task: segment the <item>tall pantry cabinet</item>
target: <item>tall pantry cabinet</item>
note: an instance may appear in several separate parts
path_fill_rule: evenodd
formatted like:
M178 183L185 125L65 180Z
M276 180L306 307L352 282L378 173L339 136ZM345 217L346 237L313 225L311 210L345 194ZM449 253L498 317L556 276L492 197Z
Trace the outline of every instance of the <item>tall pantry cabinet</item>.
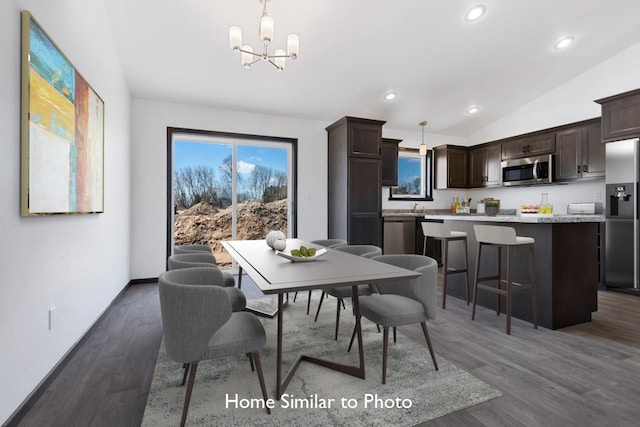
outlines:
M383 121L349 117L344 117L326 128L328 135L328 237L348 240L349 244L369 244L382 247L383 226L381 214L382 205L381 194L381 150Z

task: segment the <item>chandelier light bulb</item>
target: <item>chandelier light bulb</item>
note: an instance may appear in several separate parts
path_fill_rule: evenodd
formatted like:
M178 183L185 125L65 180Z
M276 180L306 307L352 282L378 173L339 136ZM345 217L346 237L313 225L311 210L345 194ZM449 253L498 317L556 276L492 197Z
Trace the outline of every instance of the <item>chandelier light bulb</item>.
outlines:
M229 33L230 47L233 50L239 50L242 44L242 31L240 27L236 26L231 26L229 29Z
M274 19L269 16L262 16L260 26L260 36L262 40L266 43L270 43L272 41L274 33Z
M246 68L250 68L253 61L253 50L252 46L248 45L243 45L241 49L242 51L241 60L242 58L242 65Z
M289 56L293 59L297 59L299 52L299 36L296 34L289 34L287 40L287 51Z
M286 53L283 49L276 49L275 52L275 56L274 61L278 69L278 71L282 71L285 69Z

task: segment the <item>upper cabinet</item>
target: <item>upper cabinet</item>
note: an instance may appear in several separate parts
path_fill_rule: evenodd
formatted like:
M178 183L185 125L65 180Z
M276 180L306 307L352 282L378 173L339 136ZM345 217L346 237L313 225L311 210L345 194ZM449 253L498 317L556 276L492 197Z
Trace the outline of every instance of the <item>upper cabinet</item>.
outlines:
M555 150L555 133L543 133L509 141L502 144L502 159L507 159L534 156L545 154L552 154Z
M398 146L401 140L397 139L382 138L381 164L382 184L384 186L398 186Z
M472 148L469 153L469 183L470 187L482 187L499 186L501 182L501 144L492 144L490 145L484 145L476 148Z
M594 101L602 105L602 141L608 142L635 137L640 137L640 89L601 99Z
M348 126L349 135L348 139L349 145L349 155L352 156L376 158L380 158L381 152L382 128L379 121L373 120L355 118L349 117L349 128Z
M469 167L469 153L467 148L449 145L434 147L435 184L434 189L459 188L468 188L469 184L469 179L468 175Z
M579 127L569 129L557 132L556 137L556 150L555 163L556 181L572 181L582 179L588 179L601 178L605 176L605 146L602 142L600 120L597 119L592 122Z

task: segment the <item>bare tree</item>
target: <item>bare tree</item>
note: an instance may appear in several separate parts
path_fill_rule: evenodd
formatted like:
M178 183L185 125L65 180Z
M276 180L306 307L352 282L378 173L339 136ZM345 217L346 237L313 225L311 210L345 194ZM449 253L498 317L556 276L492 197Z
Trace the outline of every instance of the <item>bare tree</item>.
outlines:
M212 204L216 204L218 200L215 177L215 172L211 167L202 166L188 166L176 171L174 182L174 195L176 206L183 208L187 208L196 204L202 201Z
M232 154L223 159L219 167L221 175L220 179L222 187L222 195L227 198L231 198L232 184L233 173Z
M274 174L274 170L272 168L256 165L251 173L250 191L253 199L256 200L261 200L263 197L265 191L269 186L271 184L271 180Z

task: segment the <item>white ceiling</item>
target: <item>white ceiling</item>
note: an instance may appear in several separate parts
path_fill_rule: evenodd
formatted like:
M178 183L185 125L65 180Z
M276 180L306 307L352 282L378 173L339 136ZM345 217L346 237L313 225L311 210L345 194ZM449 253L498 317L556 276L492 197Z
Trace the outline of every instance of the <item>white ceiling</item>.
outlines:
M229 49L228 26L239 25L243 31L243 41L259 50L257 30L262 7L258 0L103 0L133 96L245 111L298 117L332 122L345 115L385 120L390 128L419 130L418 122L428 120L427 132L464 136L469 135L639 41L640 0L344 0L271 0L268 9L275 22L274 47L286 48L286 35L292 31L300 35L300 58L287 61L287 70L278 73L269 63L257 63L250 70L241 67L240 54ZM486 16L475 22L465 22L464 13L472 6L480 3L487 6ZM575 35L576 42L564 51L553 50L553 44L564 35ZM399 92L394 102L383 101L383 94L391 90ZM481 106L481 112L471 117L464 112L472 105Z

